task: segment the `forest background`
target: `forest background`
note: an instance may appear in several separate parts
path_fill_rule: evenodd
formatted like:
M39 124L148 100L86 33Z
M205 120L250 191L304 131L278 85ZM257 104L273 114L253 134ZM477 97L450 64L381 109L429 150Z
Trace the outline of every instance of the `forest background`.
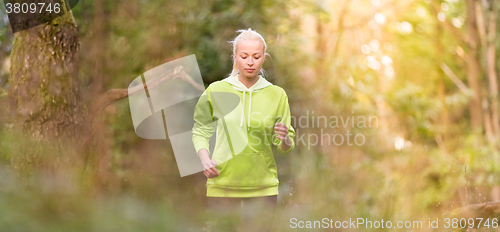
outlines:
M361 134L366 139L362 145L327 144L326 137L315 145L301 143L287 156L276 156L280 179L280 193L275 225L278 231L290 230L290 217L306 220L365 218L376 220L426 220L438 217L450 217L452 211L472 205L500 201L500 124L498 90L499 11L500 0L391 0L273 1L267 0L245 1L207 0L203 1L137 0L82 0L68 13L54 21L13 34L4 7L0 12L0 205L0 231L139 231L196 231L203 226L206 188L203 173L180 178L169 140L149 140L138 137L135 133L125 90L131 81L148 70L169 61L192 54L196 56L205 85L226 77L232 69L230 40L237 35L236 30L250 28L259 31L267 41L270 58L265 62L266 78L286 90L292 113L297 119L306 115L346 118L377 117L376 127L301 127L294 122L294 128L307 137L322 134Z

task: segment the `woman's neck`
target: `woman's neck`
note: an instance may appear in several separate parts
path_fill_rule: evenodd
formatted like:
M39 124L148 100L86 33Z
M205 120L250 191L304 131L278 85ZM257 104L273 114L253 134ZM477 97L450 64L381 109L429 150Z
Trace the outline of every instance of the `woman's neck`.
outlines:
M252 87L258 80L259 78L259 76L257 75L251 78L245 77L240 74L239 76L238 74L238 77L239 81L243 84L248 88Z

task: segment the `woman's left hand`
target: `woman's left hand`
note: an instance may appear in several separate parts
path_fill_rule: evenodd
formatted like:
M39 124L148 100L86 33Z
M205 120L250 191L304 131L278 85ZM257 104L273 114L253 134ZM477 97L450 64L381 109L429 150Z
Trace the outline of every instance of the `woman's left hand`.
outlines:
M275 132L277 138L281 139L281 149L285 151L286 151L291 148L292 142L289 136L288 135L288 130L287 126L283 123L276 123L274 128Z
M281 139L281 148L284 152L285 151L289 150L292 144L292 142L288 134L288 130L287 126L283 123L276 123L274 128L275 132L277 138Z
M274 132L279 139L283 140L287 138L288 138L288 130L287 126L283 123L276 123L274 129L275 130Z

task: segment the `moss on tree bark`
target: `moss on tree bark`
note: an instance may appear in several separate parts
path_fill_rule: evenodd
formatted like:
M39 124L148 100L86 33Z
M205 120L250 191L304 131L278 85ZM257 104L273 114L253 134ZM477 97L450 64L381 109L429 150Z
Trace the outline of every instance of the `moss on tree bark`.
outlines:
M10 117L15 127L38 140L52 141L61 138L73 138L78 137L78 128L83 124L83 108L77 75L79 43L76 24L70 11L63 16L55 19L51 22L26 30L15 33L11 56L11 63L8 94Z

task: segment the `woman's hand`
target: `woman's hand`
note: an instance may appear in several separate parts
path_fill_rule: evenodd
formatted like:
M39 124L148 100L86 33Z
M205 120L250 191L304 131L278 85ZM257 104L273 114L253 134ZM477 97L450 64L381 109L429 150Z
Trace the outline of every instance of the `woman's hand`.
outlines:
M202 160L202 164L204 168L204 172L203 170L204 175L208 178L213 178L219 176L219 171L214 167L217 165L216 161L208 159L203 161Z
M288 135L288 130L287 126L283 123L276 123L274 129L275 130L274 133L275 133L277 138L281 139L282 142L281 145L282 150L286 151L287 150L291 147L292 142L289 136Z
M288 130L287 126L283 123L276 123L274 129L276 131L274 131L278 138L282 140L286 139L287 136L288 138Z
M204 148L199 150L199 154L198 154L201 160L202 165L204 169L203 174L208 178L213 178L219 176L219 171L214 167L218 164L215 161L210 159L209 156L208 151Z

